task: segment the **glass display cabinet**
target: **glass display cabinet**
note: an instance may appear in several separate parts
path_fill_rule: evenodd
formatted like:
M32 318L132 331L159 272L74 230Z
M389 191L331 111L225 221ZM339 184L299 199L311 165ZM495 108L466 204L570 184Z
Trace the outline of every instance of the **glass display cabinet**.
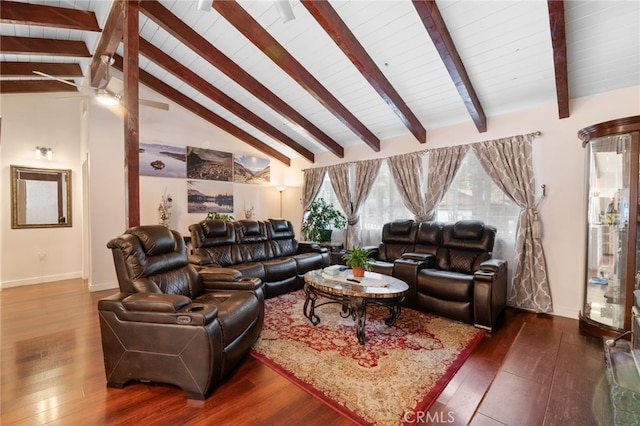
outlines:
M578 135L587 151L587 237L586 270L584 281L584 305L579 317L580 329L589 334L597 336L616 335L631 328L631 308L633 304L633 290L640 286L639 217L640 195L638 191L640 176L639 172L640 158L640 115L602 123L582 129Z

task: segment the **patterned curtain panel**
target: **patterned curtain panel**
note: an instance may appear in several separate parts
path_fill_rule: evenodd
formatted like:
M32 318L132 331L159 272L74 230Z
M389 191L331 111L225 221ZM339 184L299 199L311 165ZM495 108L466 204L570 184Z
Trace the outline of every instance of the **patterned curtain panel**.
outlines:
M442 200L464 160L466 153L468 149L468 145L441 148L429 151L428 180L427 185L426 204L425 208L427 217L434 219L437 206Z
M351 194L349 182L349 166L347 163L343 163L327 167L327 171L330 181L339 203L343 211L346 214L348 222L346 233L346 241L348 241L351 225L350 225L352 214L351 201Z
M350 248L360 246L359 220L360 214L360 210L372 188L380 169L381 159L375 159L373 160L362 161L355 164L355 182L354 191L352 199L352 213L349 217L349 228L353 231L347 233L347 247Z
M423 221L429 219L425 207L424 196L422 188L423 176L422 158L420 153L410 153L387 158L387 161L397 188L405 205L414 215L416 221Z
M306 211L316 196L323 181L326 170L323 166L319 168L316 168L303 170L303 182L302 195L303 211Z
M553 312L552 303L544 253L539 233L534 231L540 227L535 196L535 180L533 170L532 147L532 136L528 134L470 145L483 167L497 185L521 208L516 244L516 253L513 283L508 299L508 305L544 313Z
M359 219L359 209L364 202L377 176L380 166L380 160L369 160L359 162L355 164L355 181L353 194L351 190L349 175L349 164L341 164L329 167L327 169L333 189L344 212L346 213L348 222L346 236L346 247L349 248L360 245L358 225Z

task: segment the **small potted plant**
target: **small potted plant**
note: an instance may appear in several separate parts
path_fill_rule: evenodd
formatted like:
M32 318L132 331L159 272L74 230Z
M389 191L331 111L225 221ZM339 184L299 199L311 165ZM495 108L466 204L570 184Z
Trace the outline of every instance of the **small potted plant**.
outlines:
M350 266L353 272L353 277L364 277L364 273L365 269L370 271L370 266L372 250L359 247L355 247L343 255L343 258L348 266Z
M209 211L205 219L208 220L222 220L226 222L231 222L235 220L233 216L228 214L224 214L217 212L213 212Z
M331 204L327 203L323 198L319 198L312 202L306 212L302 227L302 231L308 240L316 242L323 242L331 240L331 231L330 226L336 229L341 229L345 227L347 223L346 217Z

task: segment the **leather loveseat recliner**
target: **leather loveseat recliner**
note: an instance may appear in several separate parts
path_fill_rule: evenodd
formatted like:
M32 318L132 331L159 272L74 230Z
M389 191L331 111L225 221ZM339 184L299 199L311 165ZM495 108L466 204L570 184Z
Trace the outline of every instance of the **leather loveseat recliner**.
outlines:
M237 271L212 268L197 271L188 261L185 243L181 235L160 225L134 227L108 243L114 258L120 292L98 301L98 307L107 386L121 388L130 380L150 381L173 384L183 389L191 399L204 399L224 377L228 375L249 351L261 332L264 315L264 295L261 280L254 278L241 278Z
M379 251L386 255L383 261L377 261L372 264L373 271L392 275L409 283L409 292L405 300L406 306L472 324L492 331L506 304L507 278L507 261L491 258L497 229L478 220L463 220L455 223L446 224L435 221L418 222L406 221L385 224Z

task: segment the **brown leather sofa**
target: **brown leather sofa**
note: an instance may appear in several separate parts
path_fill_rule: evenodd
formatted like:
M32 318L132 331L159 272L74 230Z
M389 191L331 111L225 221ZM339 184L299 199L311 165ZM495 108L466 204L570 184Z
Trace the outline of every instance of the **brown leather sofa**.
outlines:
M407 282L410 288L404 304L410 307L475 325L492 331L506 303L507 279L507 261L491 258L497 230L493 227L477 220L463 220L455 223L446 224L433 221L418 222L406 221L388 223L383 227L382 242L378 251L379 260L372 264L373 271L395 276Z
M260 334L264 316L264 295L261 281L256 278L241 278L238 272L216 268L204 269L199 272L188 261L185 243L181 235L160 225L134 227L107 243L113 254L120 292L99 301L98 307L107 386L121 388L130 380L150 381L173 384L183 389L191 399L204 399L216 386L246 355Z
M265 296L269 298L277 295L301 289L304 284L303 276L308 271L329 266L330 258L328 250L315 245L300 245L296 239L292 222L282 219L270 219L265 221L245 220L234 222L226 222L219 220L205 220L190 226L192 250L190 261L199 267L214 266L236 270L246 277L257 277L263 281L265 288Z

